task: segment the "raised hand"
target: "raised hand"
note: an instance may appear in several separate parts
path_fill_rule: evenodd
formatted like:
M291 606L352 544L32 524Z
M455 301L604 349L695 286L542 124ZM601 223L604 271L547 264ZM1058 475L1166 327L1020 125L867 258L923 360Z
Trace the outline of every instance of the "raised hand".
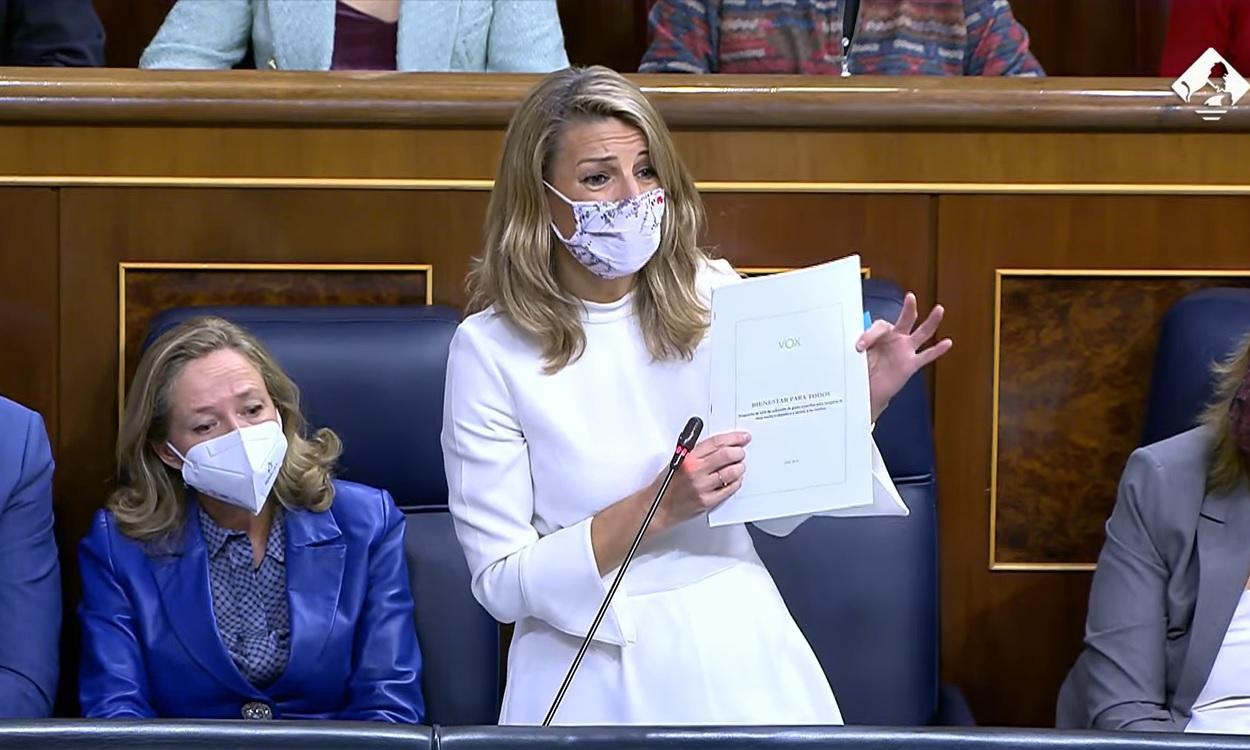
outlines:
M914 327L918 318L917 302L914 294L908 292L905 297L902 310L896 322L891 324L883 320L876 321L856 342L856 351L867 351L872 421L876 421L892 399L914 373L949 351L953 344L952 339L944 338L926 349L920 348L934 336L945 312L941 305L935 305L921 325Z

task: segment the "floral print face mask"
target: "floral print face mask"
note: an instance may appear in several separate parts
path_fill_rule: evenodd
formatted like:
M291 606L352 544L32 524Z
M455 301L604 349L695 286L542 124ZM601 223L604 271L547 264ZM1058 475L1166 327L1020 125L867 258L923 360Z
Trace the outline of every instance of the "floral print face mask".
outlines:
M618 279L636 273L651 259L659 247L661 227L665 204L665 194L663 188L656 188L619 201L572 201L544 180L545 185L557 196L570 205L573 211L575 227L569 238L563 237L553 221L550 227L578 261L592 273L603 279Z

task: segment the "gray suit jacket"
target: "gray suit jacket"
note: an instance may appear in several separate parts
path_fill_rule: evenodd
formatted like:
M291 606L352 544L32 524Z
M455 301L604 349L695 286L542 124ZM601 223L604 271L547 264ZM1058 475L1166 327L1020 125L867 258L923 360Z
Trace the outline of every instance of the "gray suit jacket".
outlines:
M1122 476L1116 506L1106 526L1106 536L1091 591L1084 650L1061 689L1056 717L1059 728L1183 732L1195 701L1206 682L1250 572L1250 491L1244 482L1230 495L1214 495L1205 490L1212 435L1201 427L1134 451Z
M257 67L284 70L328 70L332 62L336 0L178 0L140 60L140 68L227 69L243 60L250 36ZM397 71L547 72L568 67L555 0L402 0L397 41Z

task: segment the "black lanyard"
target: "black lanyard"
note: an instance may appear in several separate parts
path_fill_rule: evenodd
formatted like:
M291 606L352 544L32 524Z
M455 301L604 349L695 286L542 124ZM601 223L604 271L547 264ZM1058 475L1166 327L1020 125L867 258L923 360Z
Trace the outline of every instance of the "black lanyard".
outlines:
M842 55L841 76L850 76L849 58L851 42L854 34L859 7L859 0L845 0L842 17Z

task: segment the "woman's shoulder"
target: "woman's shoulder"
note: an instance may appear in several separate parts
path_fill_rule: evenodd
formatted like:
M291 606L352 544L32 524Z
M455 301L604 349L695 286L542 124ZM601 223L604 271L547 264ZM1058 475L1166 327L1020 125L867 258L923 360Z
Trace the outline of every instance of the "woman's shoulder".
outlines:
M1204 484L1213 442L1210 430L1204 426L1199 426L1165 439L1137 448L1130 457L1128 470L1144 475L1154 475L1164 479Z
M1212 437L1208 428L1198 427L1134 450L1128 460L1121 479L1122 500L1130 503L1147 524L1157 530L1169 527L1188 527L1197 523L1197 517L1206 496L1206 485L1212 445Z
M460 323L452 339L450 357L454 359L470 352L473 359L498 361L518 356L530 360L539 355L533 343L522 335L503 313L492 306L468 316Z
M699 260L696 272L696 285L699 295L705 300L710 300L712 292L717 288L740 282L743 278L726 259L705 257Z
M374 538L398 518L399 511L389 492L376 487L350 481L337 479L332 482L335 490L334 500L329 509L323 512L331 514L342 533L350 537Z
M148 550L143 543L123 533L113 512L107 508L101 508L95 512L87 532L81 542L81 547L86 550L91 550L101 557L107 557L115 566L124 562L143 560L149 557Z

